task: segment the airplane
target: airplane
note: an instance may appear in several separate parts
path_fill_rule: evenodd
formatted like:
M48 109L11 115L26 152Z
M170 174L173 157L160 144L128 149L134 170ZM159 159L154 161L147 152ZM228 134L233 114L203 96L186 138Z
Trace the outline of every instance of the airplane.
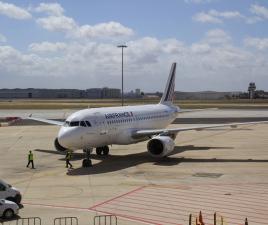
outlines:
M64 122L33 117L29 115L28 119L34 120L56 125L61 126L58 134L54 141L54 145L57 151L62 152L69 150L73 151L81 149L86 153L86 157L82 163L82 167L87 167L92 166L90 155L95 147L96 149L96 154L105 156L109 154L109 145L115 144L120 145L127 145L148 140L147 149L150 155L157 158L166 157L174 150L175 145L174 140L179 132L194 130L198 131L203 129L229 126L233 128L239 125L246 125L253 124L268 123L267 121L221 124L173 128L167 128L168 125L172 123L183 110L173 104L173 100L175 84L176 66L173 62L169 75L164 92L159 103L155 104L114 107L107 107L86 109L80 110L70 115Z

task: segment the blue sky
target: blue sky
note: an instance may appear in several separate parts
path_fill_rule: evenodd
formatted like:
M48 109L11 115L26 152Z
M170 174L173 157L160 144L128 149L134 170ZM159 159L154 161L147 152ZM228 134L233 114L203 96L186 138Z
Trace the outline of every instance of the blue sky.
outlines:
M255 81L258 89L267 89L268 79L268 1L262 0L255 1L251 0L172 0L166 1L140 0L132 1L128 0L56 1L20 1L0 1L0 88L29 87L62 88L86 88L107 86L120 88L120 51L115 46L120 43L125 43L129 46L125 51L125 81L127 90L138 88L147 91L162 90L168 74L170 65L174 61L178 62L176 90L190 91L209 90L226 91L245 90L249 82Z

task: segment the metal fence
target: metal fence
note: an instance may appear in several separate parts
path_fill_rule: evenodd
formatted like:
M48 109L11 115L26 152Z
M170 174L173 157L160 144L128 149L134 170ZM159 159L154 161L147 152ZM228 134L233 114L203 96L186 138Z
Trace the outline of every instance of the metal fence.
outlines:
M78 225L78 218L76 217L57 217L59 218L55 218L54 221L54 225Z
M117 225L117 217L114 215L98 215L100 216L95 216L94 219L94 225Z
M16 220L4 221L0 223L3 225L41 225L41 218L39 217L28 217L26 218L17 218Z

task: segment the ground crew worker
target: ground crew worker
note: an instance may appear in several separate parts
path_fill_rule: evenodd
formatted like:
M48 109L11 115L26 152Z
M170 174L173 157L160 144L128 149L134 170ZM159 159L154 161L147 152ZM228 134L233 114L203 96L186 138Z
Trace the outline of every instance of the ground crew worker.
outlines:
M67 169L69 165L71 169L72 168L73 168L72 164L70 163L71 155L71 151L67 151L65 159L66 159L66 167Z
M30 163L32 165L32 169L36 169L34 167L33 155L32 151L29 151L28 158L28 162L27 167L29 167Z

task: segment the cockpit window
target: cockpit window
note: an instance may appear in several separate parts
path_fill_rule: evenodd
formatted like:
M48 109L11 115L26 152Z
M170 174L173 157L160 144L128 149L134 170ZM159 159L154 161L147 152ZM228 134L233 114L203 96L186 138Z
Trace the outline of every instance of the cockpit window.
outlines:
M85 127L87 126L85 122L86 121L80 121L80 126Z
M73 121L71 122L70 123L71 128L72 127L76 127L79 126L79 121Z
M91 127L91 123L88 121L70 121L72 122L68 121L65 121L64 126L67 127L79 127L77 126L84 127Z

